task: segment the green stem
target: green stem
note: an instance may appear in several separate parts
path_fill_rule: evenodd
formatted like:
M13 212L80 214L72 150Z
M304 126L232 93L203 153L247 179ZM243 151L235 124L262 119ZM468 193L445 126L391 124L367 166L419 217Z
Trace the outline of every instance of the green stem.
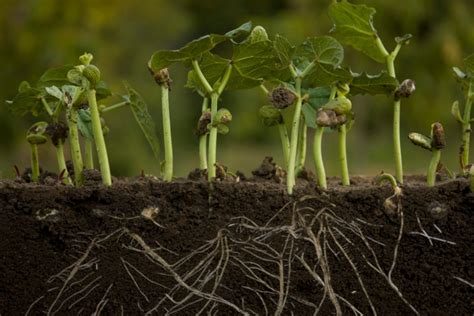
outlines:
M53 116L54 114L51 108L43 96L41 99L41 101L42 103L49 116Z
M58 163L58 171L60 175L64 170L63 177L63 182L66 184L72 184L72 182L69 176L64 156L64 146L62 141L60 141L56 147L55 145L56 150L56 154Z
M90 139L85 138L85 168L88 169L94 169L93 149L93 141Z
M217 127L212 126L209 135L209 146L208 151L209 149L208 158L208 180L211 181L216 177L216 158L217 136ZM216 93L212 93L211 98L211 126L217 111L219 95Z
M78 113L75 108L71 108L69 112L68 119L69 135L69 139L71 150L71 154L74 170L74 174L75 182L76 186L81 186L83 183L83 163L81 149L79 139L79 133L77 124L78 118Z
M88 102L91 114L92 129L97 152L100 170L101 171L102 181L105 186L110 186L112 182L109 163L105 141L101 125L100 116L97 104L96 97L96 92L93 88L87 91Z
M171 124L170 120L169 99L169 88L167 84L161 84L162 102L162 111L163 127L165 159L165 167L163 179L168 182L172 181L173 175L173 149L172 145Z
M435 185L437 168L440 160L441 155L441 151L437 149L433 148L432 151L432 158L429 165L427 176L427 182L428 186L432 187Z
M339 158L341 169L341 171L342 185L347 186L351 185L350 184L350 180L349 176L348 165L346 149L346 142L347 136L346 138L347 131L346 124L340 126L338 130L339 140Z
M313 156L315 163L315 167L317 175L318 185L323 189L327 189L327 185L326 178L325 169L322 156L322 138L324 131L324 127L316 127L314 136L313 147Z
M32 182L37 182L39 181L40 171L39 166L38 147L36 144L31 144L31 178Z
M400 100L394 100L393 132L394 155L396 167L396 177L399 182L403 185L403 172L402 157L400 135ZM396 50L391 54L386 57L387 63L387 67L389 75L396 79L396 76L394 62L398 50Z
M288 166L289 156L290 147L290 143L286 126L283 122L282 124L278 124L278 128L280 136L282 147L284 160L284 164L285 168Z
M108 106L101 111L103 113L104 113L129 105L129 102L127 101L122 101L124 102L119 102L119 103Z
M192 63L193 68L196 73L198 77L198 78L204 87L207 93L210 94L213 92L213 88L212 87L207 80L202 72L198 63L197 60L193 60Z
M304 120L304 116L301 116L300 122L299 139L297 159L298 161L296 168L296 173L297 177L298 175L303 169L305 165L306 156L307 140L307 126Z
M207 141L208 135L207 133L205 134L200 136L199 141L199 148L200 168L202 170L206 170L207 168ZM203 97L202 109L202 113L205 113L208 109L208 103L209 99L205 97L204 99Z
M295 184L295 170L298 141L299 127L301 112L302 103L301 92L301 84L302 80L299 76L295 81L295 85L297 98L292 124L291 136L290 145L290 152L288 165L287 170L287 189L289 195L293 194L293 188Z
M259 87L262 92L266 95L270 94L269 93L269 91L262 83Z
M465 106L464 110L462 130L462 148L461 157L462 169L464 169L469 163L470 142L471 128L471 113L472 101L474 92L474 88L472 83L470 83ZM460 171L464 174L465 170Z

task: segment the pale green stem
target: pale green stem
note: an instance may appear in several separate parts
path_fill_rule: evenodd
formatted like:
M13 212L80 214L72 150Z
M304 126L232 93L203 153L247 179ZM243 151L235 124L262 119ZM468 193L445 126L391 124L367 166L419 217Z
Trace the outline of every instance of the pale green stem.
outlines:
M161 84L162 106L163 131L164 139L165 163L165 167L163 179L168 182L172 181L173 175L173 149L172 145L171 124L170 120L169 99L169 88L167 84Z
M296 159L298 144L299 125L300 121L302 103L301 92L301 85L302 79L298 77L295 81L295 85L297 98L292 124L291 136L290 145L290 152L288 165L287 170L287 190L289 195L293 194L293 188L295 184L295 173Z
M346 124L340 126L338 130L339 142L339 158L341 170L341 173L342 185L347 186L351 185L350 184L350 180L349 176L348 165L346 149L346 135L347 131Z
M229 65L226 70L223 76L220 84L216 91L211 93L211 128L209 137L208 160L208 180L211 181L216 177L217 147L217 127L214 121L218 108L218 102L220 94L222 93L230 77L232 69L232 65Z
M432 151L432 158L429 165L427 176L427 182L428 186L432 187L435 185L437 168L440 160L441 155L441 151L437 149L433 148Z
M304 120L304 116L301 116L300 129L299 133L300 133L299 137L298 152L297 156L298 158L298 162L296 168L296 175L298 175L303 169L305 165L306 156L307 140L307 126Z
M396 177L399 182L403 185L403 172L402 157L400 135L400 100L394 100L394 105L393 128L393 136L394 154L396 169ZM396 79L396 76L394 62L398 49L391 54L386 57L387 63L387 67L389 75Z
M88 169L94 169L93 147L93 141L90 139L85 138L85 168Z
M104 113L129 105L129 103L128 101L124 101L122 102L108 106L100 111L103 113Z
M41 101L42 103L49 116L53 116L54 114L51 108L43 96L41 99Z
M72 182L69 176L64 156L64 149L63 142L61 141L60 140L57 146L55 146L56 150L56 154L58 163L58 171L60 175L64 170L63 177L63 182L66 184L72 184Z
M78 113L75 108L71 108L69 112L68 122L69 132L69 139L71 150L71 154L74 170L74 174L75 182L76 186L81 186L83 183L83 163L81 149L79 139L79 133L77 124L78 118Z
M462 130L462 142L461 161L463 169L469 164L470 142L471 128L471 110L474 92L473 90L474 88L472 83L470 83L465 106L464 110ZM461 170L463 174L466 170Z
M202 170L206 170L207 168L207 141L208 135L207 133L205 134L200 136L199 139L199 148L200 168ZM208 109L208 103L209 99L205 97L204 99L203 97L202 109L202 113L205 113Z
M97 104L96 96L96 92L93 88L87 91L88 102L91 114L92 129L97 152L100 170L101 171L102 181L105 186L110 186L112 182L109 163L105 141L101 125L100 116Z
M198 77L198 78L204 87L206 91L206 93L210 94L213 92L213 88L212 87L207 80L202 72L198 63L197 60L193 60L192 63L193 68L196 73Z
M211 181L216 177L216 158L217 136L217 127L212 126L210 130L209 137L209 142L208 165L208 180ZM211 126L217 111L219 95L214 92L211 96Z
M283 122L282 124L278 124L278 128L280 136L282 147L284 160L284 164L285 168L287 168L289 159L290 143L286 126Z
M315 163L315 168L319 187L323 189L327 189L327 185L326 178L325 169L322 156L322 138L324 131L324 127L316 127L314 136L313 147L313 156Z
M31 178L32 182L37 182L39 181L40 171L39 166L38 147L36 144L31 144Z
M269 93L269 91L262 83L259 87L262 92L266 95L270 94Z

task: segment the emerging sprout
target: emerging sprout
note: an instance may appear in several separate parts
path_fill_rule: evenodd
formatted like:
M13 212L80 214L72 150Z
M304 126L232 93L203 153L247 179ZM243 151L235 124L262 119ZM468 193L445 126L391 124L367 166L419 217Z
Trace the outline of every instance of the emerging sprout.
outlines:
M290 90L286 88L282 87L277 87L270 93L269 98L270 101L273 106L278 109L284 109L293 104L296 100L296 95Z
M383 207L384 205L384 213L392 219L396 219L400 215L402 215L401 210L401 205L402 189L398 185L397 181L392 175L388 173L383 172L378 176L376 177L375 182L380 185L383 182L388 182L391 186L394 191L393 195L384 200Z
M414 81L410 79L406 79L400 84L399 88L395 91L394 96L396 100L400 100L402 98L407 98L411 96L411 94L415 92L416 88L415 83Z
M32 182L38 182L40 174L38 148L37 146L43 144L47 142L47 136L46 131L48 127L48 123L44 122L39 122L31 126L27 133L26 139L30 143L31 149L31 167L32 173L31 178Z
M100 70L94 65L90 64L86 66L85 66L82 72L82 73L84 76L89 82L92 88L95 88L99 82L100 80Z
M93 59L93 55L89 53L85 53L79 57L79 62L80 60L81 64L85 66L90 64Z
M437 122L431 125L431 135L430 137L417 133L410 133L409 138L412 142L412 143L416 145L432 152L432 158L429 165L427 175L427 180L428 186L434 186L436 177L436 173L440 164L441 150L446 146L445 139L444 129L441 123Z

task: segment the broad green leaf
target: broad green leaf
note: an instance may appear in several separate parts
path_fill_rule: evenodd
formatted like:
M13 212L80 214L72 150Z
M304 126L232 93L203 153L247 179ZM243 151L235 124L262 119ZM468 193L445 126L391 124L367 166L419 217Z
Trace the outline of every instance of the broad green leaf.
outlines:
M215 34L206 35L190 42L180 49L176 50L162 50L154 53L149 61L148 66L154 71L158 71L169 66L174 63L189 61L194 59L198 59L203 54L210 51L217 45L227 40L231 40L244 34L248 34L251 30L252 26L251 22L247 22L239 27L223 35Z
M343 83L348 83L352 80L352 76L349 70L345 68L339 67L335 68L331 65L320 64L316 63L311 72L305 77L303 83L310 86L329 86L333 85L338 82Z
M304 58L310 62L314 62L320 64L331 65L335 67L339 66L342 62L344 57L344 51L342 46L337 40L332 37L328 36L323 36L321 37L317 37L309 38L304 42L297 48L296 53L297 58ZM297 67L302 71L305 69Z
M148 107L143 99L128 83L124 82L125 87L127 91L128 95L124 96L124 100L128 102L136 120L145 136L155 156L158 160L160 157L160 144L157 135L156 127L152 118L148 111Z
M39 79L37 84L37 88L43 88L53 86L61 87L62 86L70 83L67 75L70 70L75 67L71 65L66 65L60 67L52 68L46 71Z
M260 85L264 79L271 77L278 62L277 58L274 53L273 45L270 41L266 40L265 41L251 42L247 42L234 46L234 50L232 60L233 69L227 87L229 89L244 89L254 87Z
M382 50L377 43L380 41L376 30L373 25L373 17L376 12L374 8L368 7L365 5L354 5L344 0L344 1L333 3L329 8L329 15L333 22L334 26L331 32L335 37L343 43L349 45L362 52L377 62L384 63L386 56L386 51Z
M201 60L199 62L200 69L211 86L215 85L223 75L230 62L229 60L223 58L213 54L209 52L205 52L202 56ZM206 91L194 70L188 71L188 80L186 86L188 88L194 89L201 92L202 94Z
M79 110L78 111L78 122L77 120L78 127L83 137L88 138L86 139L93 140L94 138L92 128L91 115L89 110L81 109Z
M376 95L381 94L388 95L392 95L399 85L398 80L390 76L387 72L384 71L377 75L370 75L366 73L359 74L353 73L354 77L350 85L350 91L351 95L365 94Z
M41 100L43 96L41 90L34 88L28 88L17 94L11 101L7 103L9 109L14 115L23 116L30 113L36 116L45 111L44 107Z
M97 100L101 100L111 96L112 94L108 87L108 85L103 81L99 81L99 82L96 86L96 98Z
M282 36L278 35L276 35L273 43L276 54L283 69L290 65L296 49L288 40L288 39Z
M315 121L316 117L316 113L318 109L328 102L331 91L330 87L319 87L315 88L311 88L303 91L303 94L308 94L308 99L306 103L302 107L303 114L305 118L305 121L308 127L312 128L316 128L317 126Z

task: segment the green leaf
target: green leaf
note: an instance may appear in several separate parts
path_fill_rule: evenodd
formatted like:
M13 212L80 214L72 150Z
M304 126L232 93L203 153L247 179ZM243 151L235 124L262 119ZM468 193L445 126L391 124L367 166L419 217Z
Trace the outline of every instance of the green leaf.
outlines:
M145 136L156 158L159 159L160 155L160 144L157 135L156 127L152 118L148 111L148 107L142 97L126 82L124 82L125 87L127 91L128 95L124 96L124 100L128 102L136 120Z
M303 83L306 85L315 86L329 86L333 85L337 83L348 83L352 80L352 76L349 70L345 68L339 67L335 68L331 65L321 64L317 63L309 74L305 76Z
M209 52L203 54L201 59L199 63L200 68L205 77L212 87L219 81L219 79L222 77L230 62L229 60L223 58L213 54ZM188 88L194 89L204 94L204 91L206 91L194 70L188 71L188 78L186 86Z
M45 111L44 107L41 100L42 95L42 91L38 89L29 87L31 88L25 88L14 97L14 99L9 102L7 102L8 108L14 115L23 116L30 113L36 116Z
M331 32L336 38L345 44L350 45L368 56L378 62L383 63L385 62L386 54L387 52L381 49L377 43L380 41L376 30L373 25L373 17L376 12L374 8L368 7L364 5L355 5L345 1L332 3L329 9L329 15L333 22L334 26Z
M327 87L318 87L316 88L311 88L303 91L303 94L308 94L308 99L306 103L302 107L302 111L305 118L305 121L308 127L313 128L317 128L316 119L316 113L318 109L328 102L331 92L331 88Z
M78 121L77 119L78 128L81 132L82 136L90 140L93 140L94 138L93 134L92 129L91 115L89 110L81 109L79 110L78 111Z
M344 51L342 46L337 40L332 37L328 36L323 36L321 37L317 37L309 38L304 42L297 48L296 53L297 58L304 58L310 62L314 62L320 64L331 65L335 67L339 66L342 62L344 57ZM305 69L297 67L302 71Z
M265 40L264 41L252 42L246 42L234 46L232 61L233 68L227 85L227 89L246 89L258 86L262 83L264 79L271 77L278 62L278 60L274 53L272 42Z
M99 82L96 86L95 91L96 89L96 99L99 101L111 96L112 94L108 87L108 85L103 81L99 81Z
M282 67L283 68L289 67L291 63L293 57L296 50L296 47L291 44L288 40L288 39L282 36L278 35L276 35L273 43L274 47L274 49Z
M408 136L411 141L414 145L418 146L430 151L432 150L432 144L431 146L432 141L433 140L429 137L422 134L416 133L410 133Z
M70 83L67 75L70 70L75 67L71 65L66 65L60 67L52 68L46 71L39 79L37 84L37 88L43 88L53 86L61 87L62 86Z
M63 101L63 93L59 88L55 86L50 86L52 87L46 87L45 89L48 94L53 97L61 101Z
M239 27L223 35L215 34L206 35L190 42L180 49L176 50L163 50L155 52L150 59L148 65L155 72L167 67L174 63L179 62L192 61L190 60L198 59L203 54L210 51L217 45L227 40L231 40L245 34L248 34L251 30L252 26L251 22L247 22Z
M228 134L230 129L229 128L227 125L223 124L218 124L216 128L217 128L217 132L220 134L224 135Z
M266 41L269 39L266 30L261 26L258 26L254 27L248 38L248 42L249 40L252 44L253 43L261 41Z
M366 73L359 74L353 73L354 77L350 85L350 91L351 95L366 94L372 95L376 95L381 94L390 96L398 88L399 84L398 80L392 77L391 77L387 72L383 71L377 75L370 75Z

